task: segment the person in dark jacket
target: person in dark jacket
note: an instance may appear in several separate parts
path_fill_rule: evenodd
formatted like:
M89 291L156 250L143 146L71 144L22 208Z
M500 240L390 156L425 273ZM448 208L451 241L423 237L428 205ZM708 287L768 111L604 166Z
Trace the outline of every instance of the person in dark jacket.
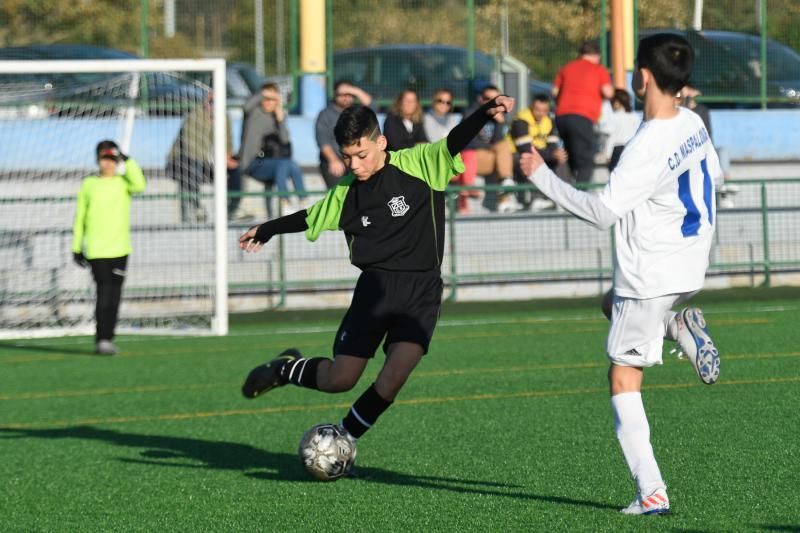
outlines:
M387 140L387 150L394 151L415 146L416 144L428 142L423 123L423 111L416 92L407 88L399 94L395 100L390 111L386 117L384 125L384 134Z

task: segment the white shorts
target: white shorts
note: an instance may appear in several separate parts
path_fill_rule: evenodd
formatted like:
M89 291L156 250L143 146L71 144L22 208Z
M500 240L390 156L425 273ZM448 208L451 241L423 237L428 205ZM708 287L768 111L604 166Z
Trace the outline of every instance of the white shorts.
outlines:
M674 315L672 307L691 298L696 292L675 294L648 299L636 299L614 296L611 323L607 341L607 355L611 362L619 366L642 367L649 367L662 364L663 341L668 322Z

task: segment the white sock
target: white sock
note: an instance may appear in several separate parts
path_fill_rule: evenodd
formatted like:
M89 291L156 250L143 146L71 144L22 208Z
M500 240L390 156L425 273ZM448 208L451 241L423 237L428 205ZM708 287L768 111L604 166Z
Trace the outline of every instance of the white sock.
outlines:
M640 392L632 392L615 395L611 397L611 404L614 415L615 430L632 477L636 483L642 496L646 496L656 489L666 487L656 462L650 440L650 431Z
M663 321L665 330L664 338L671 341L677 341L678 329L678 325L676 319L677 313L672 311L668 311L665 316Z

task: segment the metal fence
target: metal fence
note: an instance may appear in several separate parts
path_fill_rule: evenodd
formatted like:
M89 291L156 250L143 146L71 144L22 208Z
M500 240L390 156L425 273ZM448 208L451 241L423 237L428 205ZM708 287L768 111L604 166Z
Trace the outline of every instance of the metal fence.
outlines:
M448 299L456 299L460 290L467 287L513 286L529 298L553 293L547 285L584 284L583 292L600 293L609 286L613 265L613 231L599 231L565 212L556 210L539 213L523 212L509 214L459 215L454 206L459 186L449 189L445 255L442 271ZM792 277L800 272L800 178L787 179L736 180L735 207L717 209L717 229L711 254L708 276L717 286L770 285L777 276L783 276L780 283L793 283ZM263 293L272 295L274 306L283 306L289 294L331 290L352 286L357 270L348 261L348 249L341 234L325 233L318 243L309 244L301 234L280 236L264 250L259 258L236 251L230 256L231 294ZM527 187L519 186L508 190L521 190ZM567 288L561 294L572 294Z
M374 69L369 74L379 89L395 93L408 86L419 89L424 99L442 77L430 82L425 76L432 69L445 76L444 81L464 88L466 99L475 79L481 77L483 54L497 63L510 56L531 70L532 79L550 83L559 67L574 57L582 40L600 38L606 64L608 59L609 0L566 0L558 2L520 0L323 0L308 3L323 6L314 16L327 15L328 78L353 77L355 68ZM223 57L250 65L262 75L302 75L298 64L300 0L96 0L85 1L53 0L49 2L7 2L0 4L0 43L4 47L36 44L73 43L114 47L152 57ZM797 104L800 100L800 3L795 0L634 0L635 30L703 28L701 33L688 32L698 54L695 85L699 85L707 102L728 106ZM458 58L448 57L448 69L441 69L431 48L425 64L407 62L409 51L380 56L374 47L402 45L448 45L461 50ZM343 63L347 57L361 57L361 68L357 65Z
M597 230L561 211L460 215L454 207L459 187L447 190L448 208L442 273L445 283L445 297L451 300L492 299L528 299L546 297L601 294L610 287L613 264L613 232ZM159 313L185 313L203 308L205 295L198 289L213 279L214 254L211 245L215 231L211 224L184 224L177 215L180 202L171 179L154 177L149 185L158 193L133 198L131 236L134 249L125 288L125 308L132 312L157 306ZM5 306L36 306L43 322L59 317L58 311L48 316L48 309L69 310L82 303L88 310L93 297L86 273L71 264L71 221L74 210L74 195L56 197L2 198L0 233L7 244L0 255L0 323ZM706 285L717 287L800 284L800 179L736 180L735 207L719 208ZM238 237L249 225L230 225L227 235L229 301L233 312L288 306L345 306L359 271L350 264L347 245L341 232L326 232L312 245L301 233L276 236L259 254L246 254L238 248ZM42 224L19 227L20 214L47 206L48 218ZM278 192L265 193L280 211Z

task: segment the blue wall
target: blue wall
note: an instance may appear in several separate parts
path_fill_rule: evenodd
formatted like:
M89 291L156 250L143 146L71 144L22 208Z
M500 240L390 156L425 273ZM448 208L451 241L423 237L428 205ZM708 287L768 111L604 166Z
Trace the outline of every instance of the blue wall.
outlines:
M765 111L749 110L712 110L711 114L713 138L715 145L727 148L732 160L763 160L767 161L780 160L800 160L800 110L769 110Z
M0 171L31 169L57 169L64 170L94 168L94 148L97 142L106 138L119 139L121 119L100 119L65 121L54 119L33 120L0 120ZM726 147L732 160L764 160L769 161L800 160L800 110L713 110L712 124L715 145ZM134 125L131 154L146 168L163 167L172 143L180 128L180 120L176 118L137 118ZM318 166L318 150L314 135L314 119L301 116L290 116L288 124L292 139L295 158L302 167L314 167ZM241 119L233 119L234 138L239 138Z

